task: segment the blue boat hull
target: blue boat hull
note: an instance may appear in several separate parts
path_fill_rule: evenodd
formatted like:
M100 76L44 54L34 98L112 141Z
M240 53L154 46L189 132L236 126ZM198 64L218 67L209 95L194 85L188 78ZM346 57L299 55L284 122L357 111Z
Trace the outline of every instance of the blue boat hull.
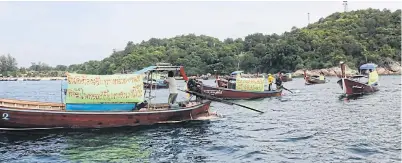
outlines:
M134 108L135 110L136 104L134 103L130 104L66 104L66 111L85 112L109 112L128 111L132 111Z

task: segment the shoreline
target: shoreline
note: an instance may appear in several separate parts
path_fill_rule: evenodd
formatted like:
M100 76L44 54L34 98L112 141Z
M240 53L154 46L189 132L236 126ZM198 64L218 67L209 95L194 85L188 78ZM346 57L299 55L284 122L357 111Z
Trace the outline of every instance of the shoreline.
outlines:
M309 76L314 75L320 75L320 73L324 73L324 76L340 76L341 74L341 69L338 67L334 67L330 68L320 69L306 70L306 74ZM379 67L378 66L377 70L378 75L402 75L402 68L399 64L398 66L393 66L389 68ZM304 75L304 69L299 69L292 73L292 76L295 77L303 77ZM350 69L347 65L346 68L346 75L353 75L358 73L358 70Z

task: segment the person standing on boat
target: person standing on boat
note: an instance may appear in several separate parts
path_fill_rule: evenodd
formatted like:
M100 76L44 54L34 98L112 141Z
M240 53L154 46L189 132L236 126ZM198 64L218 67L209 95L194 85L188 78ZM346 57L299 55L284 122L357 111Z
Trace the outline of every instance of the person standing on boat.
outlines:
M169 86L169 94L170 92L168 100L169 105L174 104L178 95L176 83L176 78L175 80L173 71L169 71L168 74L167 82Z
M268 78L268 83L269 85L268 90L271 91L271 88L274 78L271 73L270 75L269 73Z
M377 72L372 70L371 68L369 71L369 78L368 85L377 85L378 80L378 76Z
M322 72L320 72L319 80L325 81L323 80L325 80L324 73Z
M275 79L276 89L277 90L278 90L282 88L282 80L280 76L279 76Z

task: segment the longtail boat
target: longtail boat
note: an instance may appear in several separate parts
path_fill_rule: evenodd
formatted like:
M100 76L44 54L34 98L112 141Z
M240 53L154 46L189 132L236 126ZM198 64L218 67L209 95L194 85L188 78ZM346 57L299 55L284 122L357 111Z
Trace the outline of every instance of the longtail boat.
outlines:
M372 63L368 63L360 66L359 71L359 75L355 75L350 77L346 77L345 72L345 63L341 61L341 71L342 75L341 78L337 82L343 91L343 92L346 96L350 96L367 94L379 91L378 85L378 81L373 83L373 84L368 85L370 83L361 81L363 79L362 78L366 77L364 72L368 70L370 70L378 76L376 69L377 65L376 65Z
M157 123L164 123L174 121L182 121L195 119L199 117L209 115L210 100L203 100L179 102L177 106L170 106L166 103L160 103L152 104L153 95L151 96L152 89L144 90L143 85L143 75L150 75L154 72L161 71L179 71L184 80L188 80L186 75L182 66L150 66L132 74L110 75L101 75L67 74L67 94L64 103L58 103L5 99L0 99L0 129L4 130L11 129L43 129L66 128L101 128L130 126L149 125ZM149 98L145 99L148 92Z
M41 81L41 79L39 78L24 78L23 81Z
M19 79L15 78L0 78L0 81L16 81Z
M291 81L293 80L291 74L292 73L286 73L285 75L281 75L281 78L282 82L286 82Z
M308 76L305 69L304 72L305 85L309 85L320 84L328 83L327 82L324 78L324 80L320 80L319 78L320 77L316 75Z
M219 98L226 99L238 100L247 99L253 99L282 96L281 95L282 93L282 89L272 90L265 90L264 87L265 86L264 81L266 81L262 78L230 78L228 82L222 86L219 85L219 82L217 82L217 87L210 86L206 85L203 84L202 91L203 89L203 93ZM257 81L257 79L259 83L256 85L250 90L251 87L253 83L251 82ZM239 81L240 79L240 83L239 85Z
M265 90L260 92L256 91L249 91L232 89L217 87L210 86L206 85L203 85L203 92L210 95L218 98L236 100L241 100L254 99L272 97L276 97L281 96L282 92L282 89L278 90L270 90L272 91Z

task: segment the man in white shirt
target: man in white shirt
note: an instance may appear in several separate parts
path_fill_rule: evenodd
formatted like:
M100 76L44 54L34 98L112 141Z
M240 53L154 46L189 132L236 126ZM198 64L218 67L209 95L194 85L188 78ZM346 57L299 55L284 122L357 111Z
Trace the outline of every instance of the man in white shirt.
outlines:
M169 86L169 94L170 92L168 100L169 105L174 104L178 95L176 83L176 80L175 80L173 71L169 71L168 74L167 82Z

